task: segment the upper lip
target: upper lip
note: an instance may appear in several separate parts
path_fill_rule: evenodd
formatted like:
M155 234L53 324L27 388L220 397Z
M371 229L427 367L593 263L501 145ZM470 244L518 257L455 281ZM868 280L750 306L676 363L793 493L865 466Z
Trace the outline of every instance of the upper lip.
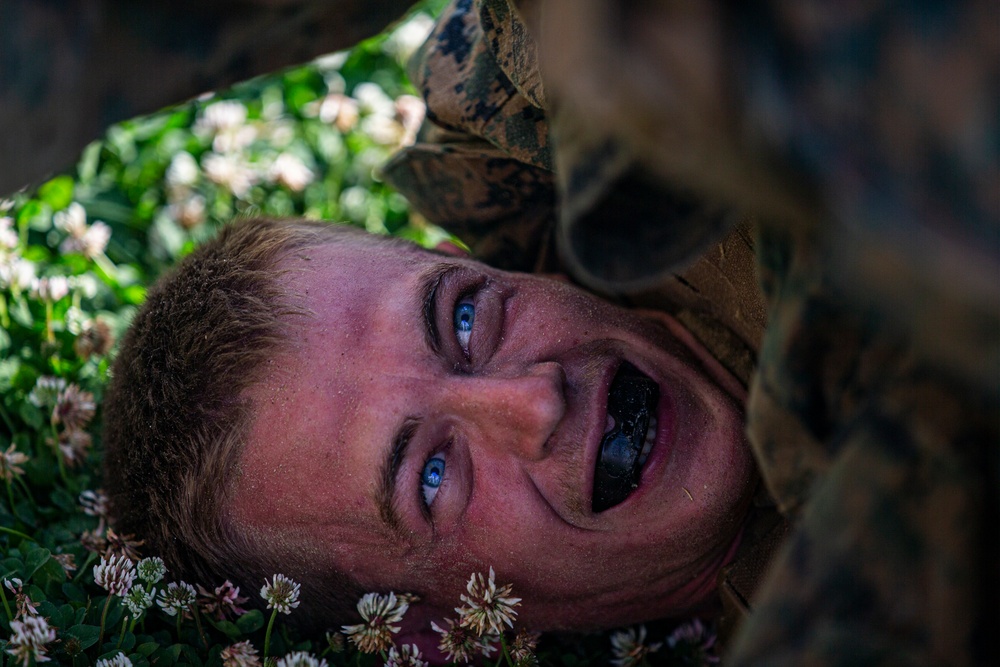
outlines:
M662 390L662 382L650 374L646 367L616 350L606 350L597 363L592 356L587 363L598 365L597 369L584 373L580 365L564 360L564 368L577 367L577 373L569 372L568 379L572 384L575 376L579 400L575 402L569 397L570 409L564 423L557 428L553 440L554 451L562 450L566 452L559 465L572 469L576 492L573 497L566 496L566 487L552 485L550 480L535 479L535 485L542 497L557 516L570 525L586 529L591 520L601 515L592 511L596 466L607 421L609 392L614 379L623 362L628 362L655 380ZM571 457L580 457L571 463ZM573 421L580 426L573 428ZM651 464L647 460L645 468Z

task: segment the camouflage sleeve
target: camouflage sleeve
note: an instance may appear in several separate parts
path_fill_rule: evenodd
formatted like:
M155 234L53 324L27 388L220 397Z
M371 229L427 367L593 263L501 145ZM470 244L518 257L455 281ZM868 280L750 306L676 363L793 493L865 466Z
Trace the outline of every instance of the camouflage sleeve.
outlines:
M512 4L539 5L539 51L548 102L586 111L588 129L614 138L661 180L687 186L707 199L721 199L760 216L798 226L824 224L834 287L844 292L856 310L875 309L891 316L890 326L911 332L922 353L976 381L984 390L1000 396L1000 102L1000 4L990 0L923 2L919 0L875 0L861 4L772 0L620 3L613 0L509 0ZM585 269L600 274L602 266L583 262Z
M844 665L987 665L996 656L995 635L998 554L996 548L997 515L994 474L997 468L996 407L983 404L928 370L914 366L900 374L860 411L852 423L827 435L827 445L836 452L800 514L796 530L773 565L750 615L728 657L726 665Z
M421 133L421 141L397 154L382 170L387 181L405 195L415 209L465 242L478 258L500 268L522 270L553 270L555 266L552 235L555 228L556 194L549 134L535 62L524 53L531 42L521 31L515 45L508 42L519 24L508 15L502 31L494 20L483 24L484 5L470 0L453 0L444 10L430 37L410 62L411 78L427 104L427 122ZM502 56L500 51L521 56L515 62Z
M467 139L437 143L418 143L397 154L382 170L387 182L406 194L412 206L429 219L440 225L466 243L476 257L496 267L508 270L548 272L555 269L551 236L554 228L555 194L551 172L514 159L487 142Z
M0 41L0 167L0 193L10 192L69 165L78 153L108 125L219 88L349 46L377 32L402 14L412 0L191 0L160 2L153 0L4 0L0 7L3 37Z
M557 267L605 294L621 294L624 288L648 288L670 279L670 269L696 261L698 253L718 241L739 219L728 207L715 205L648 173L629 148L606 132L592 132L588 104L554 106L547 96L537 60L535 34L529 24L539 2L506 0L453 0L443 12L430 38L414 59L411 77L426 101L428 121L448 137L438 148L430 141L399 154L386 169L387 180L405 194L414 207L461 238L486 262L509 268ZM496 159L473 166L469 159L469 146ZM445 186L447 210L442 209L438 191L428 186ZM524 203L531 203L522 220L514 211ZM512 213L496 215L497 205L508 207ZM511 194L520 187L525 194Z
M758 244L760 273L771 311L747 410L748 433L763 476L778 507L793 520L796 531L772 567L726 663L738 665L983 664L996 649L987 643L997 585L996 525L1000 428L998 403L967 380L951 376L913 352L912 337L896 334L879 312L861 313L833 287L822 245L812 236L771 227L763 229Z

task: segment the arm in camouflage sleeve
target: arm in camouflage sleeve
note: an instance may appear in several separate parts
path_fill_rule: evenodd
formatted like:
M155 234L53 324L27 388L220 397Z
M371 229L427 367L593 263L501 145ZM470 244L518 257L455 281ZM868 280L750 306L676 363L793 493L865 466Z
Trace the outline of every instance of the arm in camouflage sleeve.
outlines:
M972 402L961 405L960 393L921 369L913 368L862 410L857 421L830 438L838 454L803 511L796 531L775 563L725 664L736 665L986 665L996 653L996 489L987 472L997 467L996 413Z
M984 665L995 652L994 613L997 591L998 427L996 399L922 358L911 336L898 335L875 313L861 313L830 286L829 263L813 240L762 224L758 247L760 277L769 301L769 320L747 409L748 431L761 472L778 507L797 527L753 600L755 607L730 651L728 665Z
M349 46L377 32L401 15L413 0L182 0L167 3L153 0L5 0L0 6L0 139L0 194L40 180L49 172L67 167L83 147L112 123L182 101L193 96Z

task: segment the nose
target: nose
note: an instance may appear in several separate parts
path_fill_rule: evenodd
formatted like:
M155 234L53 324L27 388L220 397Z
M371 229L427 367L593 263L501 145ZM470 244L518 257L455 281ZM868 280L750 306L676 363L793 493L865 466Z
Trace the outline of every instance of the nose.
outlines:
M547 442L566 413L565 392L565 374L561 366L554 362L542 362L514 375L455 376L449 384L445 397L446 409L470 430L477 446L489 448L499 452L516 455L527 460L538 460L545 457Z

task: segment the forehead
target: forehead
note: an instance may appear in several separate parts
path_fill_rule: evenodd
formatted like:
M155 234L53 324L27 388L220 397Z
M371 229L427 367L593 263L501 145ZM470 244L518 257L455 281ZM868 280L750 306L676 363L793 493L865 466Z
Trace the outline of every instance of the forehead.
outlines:
M393 425L406 408L401 399L380 388L393 383L402 390L416 381L414 368L423 355L421 290L427 276L448 259L413 247L350 241L300 250L283 262L281 279L296 304L308 312L288 324L289 349L271 360L263 379L248 392L256 412L242 459L231 509L238 519L259 525L281 521L290 529L325 526L330 530L371 530L375 473ZM372 416L371 396L379 396L379 415ZM334 518L329 510L334 507L343 510Z

